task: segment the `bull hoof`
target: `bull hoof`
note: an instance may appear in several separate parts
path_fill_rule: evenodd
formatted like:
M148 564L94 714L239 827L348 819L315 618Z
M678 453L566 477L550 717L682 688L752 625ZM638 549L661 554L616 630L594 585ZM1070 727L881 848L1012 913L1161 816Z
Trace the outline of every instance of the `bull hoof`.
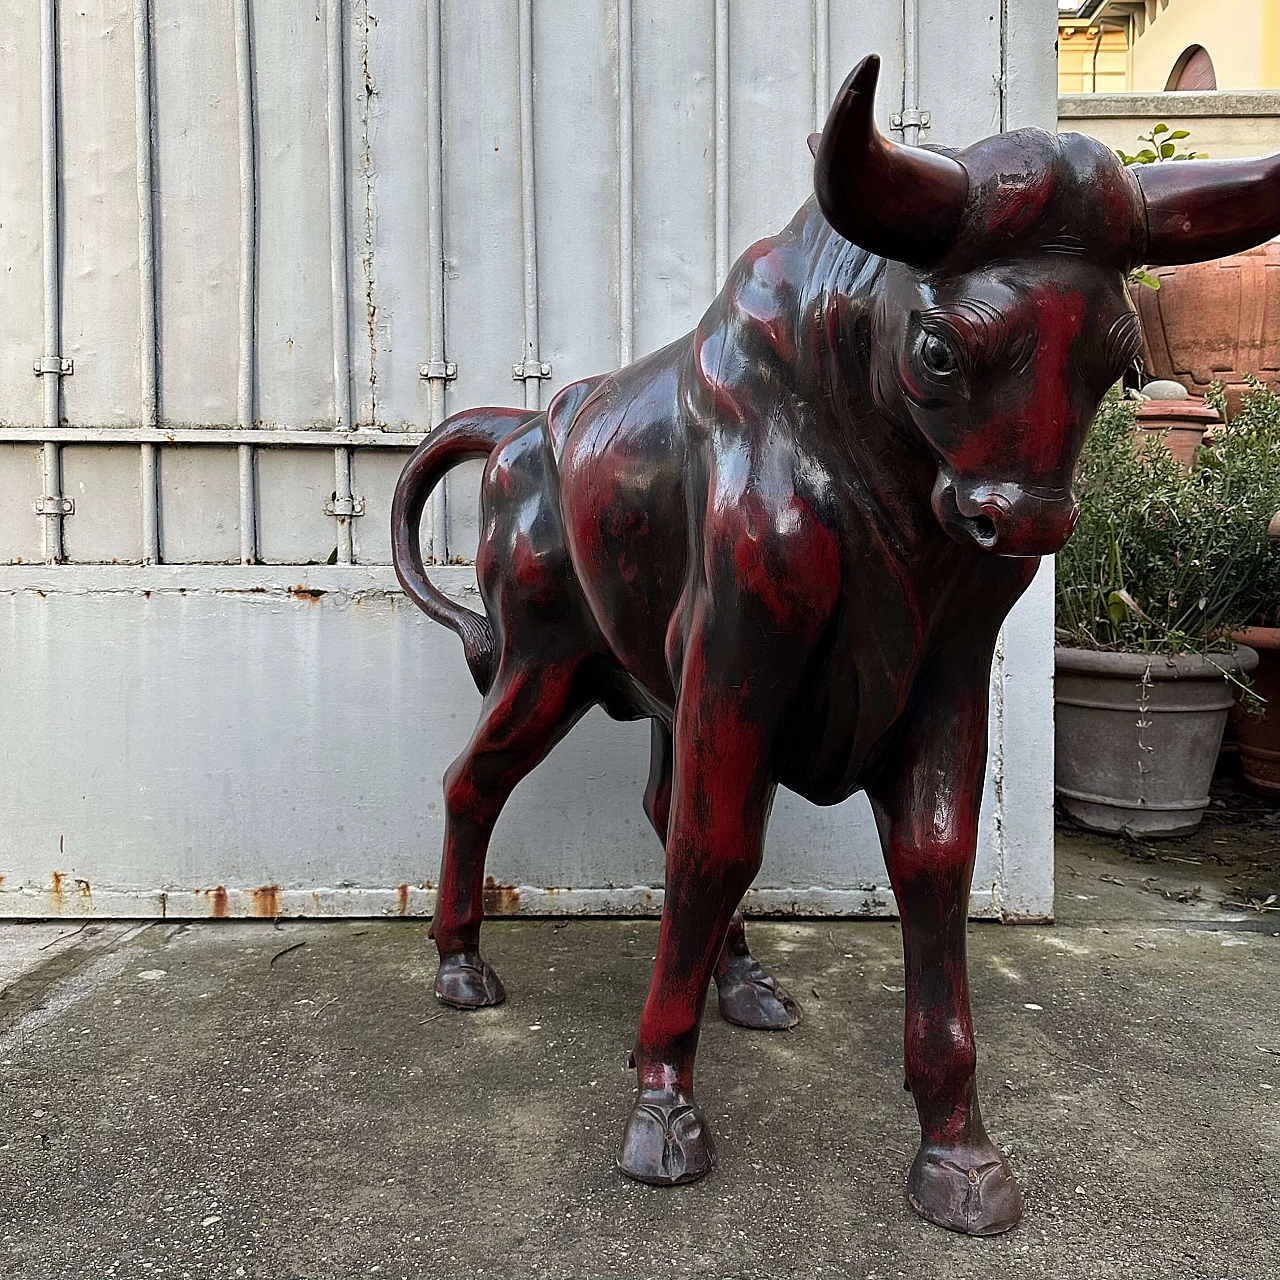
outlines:
M642 1090L626 1125L617 1162L619 1169L630 1178L652 1185L667 1186L696 1181L711 1171L716 1165L715 1145L707 1122L691 1096L676 1090Z
M995 1146L987 1140L972 1147L922 1146L913 1163L907 1181L907 1198L912 1208L925 1219L954 1231L973 1236L992 1236L1008 1231L1018 1223L1022 1215L1021 1195L1007 1162Z
M751 1029L772 1030L786 1030L798 1024L802 1015L801 1007L749 953L730 956L722 973L716 976L719 1013L728 1022Z
M505 990L497 974L477 952L464 952L442 958L435 981L434 989L436 997L444 1003L460 1009L472 1009L500 1005L505 999Z

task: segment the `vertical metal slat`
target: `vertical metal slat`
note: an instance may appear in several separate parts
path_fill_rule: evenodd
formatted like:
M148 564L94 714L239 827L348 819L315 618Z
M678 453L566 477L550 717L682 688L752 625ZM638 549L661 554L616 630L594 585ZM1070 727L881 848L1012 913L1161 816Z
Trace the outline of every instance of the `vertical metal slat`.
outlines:
M142 426L149 429L158 425L158 373L154 169L151 15L150 0L135 0L134 21L136 153L137 163L139 294L139 337ZM140 445L140 469L143 563L157 563L160 559L159 506L156 447L149 442Z
M240 211L239 255L240 261L239 355L237 401L238 423L241 429L252 429L254 417L256 286L256 187L253 84L249 0L233 0L235 37L238 120ZM238 446L241 563L254 564L258 556L253 447L249 445Z
M903 141L909 145L918 145L920 132L919 111L919 17L917 0L903 0L904 66L903 95Z
M532 0L520 0L519 17L520 142L521 164L521 211L523 274L523 304L524 349L522 355L525 404L528 409L540 408L540 379L538 281L537 270L533 98L534 80L532 14Z
M62 361L61 355L60 256L58 204L58 72L56 0L41 0L40 56L41 60L42 153L42 191L43 351L35 369L42 378L44 428L57 429L60 421ZM36 508L43 521L43 552L46 563L59 563L64 559L63 536L64 499L62 494L60 448L56 442L46 441L43 446L43 495Z
M429 333L428 338L428 364L424 367L428 388L429 430L434 431L445 421L447 410L446 388L451 369L446 359L445 342L444 250L443 229L443 106L441 0L428 0L426 12L426 176L428 193L427 245ZM441 563L448 559L448 477L443 477L430 497L428 519L431 559Z
M814 112L815 130L822 130L831 103L830 70L830 23L829 0L814 0L813 15L814 43Z
M327 102L332 320L332 349L335 428L353 430L349 311L349 286L347 248L347 175L345 138L343 0L329 0L326 15ZM349 565L353 559L352 520L357 512L351 480L351 450L337 447L334 454L335 478L333 511L338 524L336 562Z

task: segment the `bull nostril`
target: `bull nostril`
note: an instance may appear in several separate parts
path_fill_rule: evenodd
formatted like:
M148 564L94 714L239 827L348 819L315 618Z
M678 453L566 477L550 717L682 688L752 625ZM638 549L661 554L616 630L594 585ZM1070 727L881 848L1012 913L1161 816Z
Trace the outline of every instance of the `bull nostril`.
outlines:
M994 545L997 535L997 530L994 520L985 513L971 518L967 521L974 538L981 546L988 547Z

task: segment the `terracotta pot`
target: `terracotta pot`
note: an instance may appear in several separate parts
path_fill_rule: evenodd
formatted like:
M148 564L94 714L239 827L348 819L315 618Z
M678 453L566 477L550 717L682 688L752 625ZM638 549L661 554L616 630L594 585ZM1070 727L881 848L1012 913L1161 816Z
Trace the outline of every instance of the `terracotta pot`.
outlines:
M1062 809L1073 821L1091 830L1149 836L1175 836L1196 829L1209 802L1209 789L1233 694L1222 671L1249 672L1258 665L1257 653L1239 646L1232 654L1215 655L1213 661L1198 657L1101 652L1067 648L1055 648L1055 790Z
M1218 413L1201 398L1194 397L1180 400L1148 400L1139 407L1136 414L1137 425L1143 432L1164 433L1163 442L1169 454L1189 472L1193 466L1197 451L1208 429L1221 421Z
M1280 628L1249 627L1233 634L1232 639L1257 651L1260 661L1252 677L1254 691L1267 701L1262 717L1248 714L1238 699L1232 713L1237 738L1241 770L1246 786L1256 794L1273 799L1280 798Z
M1272 241L1246 252L1209 262L1150 269L1162 284L1158 291L1136 283L1129 287L1141 319L1144 336L1143 364L1151 377L1176 379L1194 394L1204 395L1213 380L1225 382L1229 417L1237 411L1246 386L1242 375L1251 373L1280 390L1280 242Z

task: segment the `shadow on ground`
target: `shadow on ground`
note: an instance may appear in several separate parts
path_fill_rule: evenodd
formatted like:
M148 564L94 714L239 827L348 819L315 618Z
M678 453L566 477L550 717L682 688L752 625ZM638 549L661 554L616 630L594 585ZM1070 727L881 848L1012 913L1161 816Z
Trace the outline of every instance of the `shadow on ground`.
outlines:
M901 1184L917 1138L913 1110L901 1082L902 986L898 927L888 922L755 923L754 945L805 1005L806 1020L791 1033L749 1033L707 1016L699 1088L719 1143L721 1167L702 1184L663 1192L630 1183L613 1171L615 1148L634 1088L625 1063L653 956L655 924L596 920L491 922L486 943L510 995L504 1008L467 1015L439 1009L431 995L434 956L422 922L104 926L5 925L0 936L0 1200L0 1273L27 1276L308 1277L875 1277L1275 1277L1280 1220L1280 1033L1280 913L1275 912L1277 815L1229 798L1194 839L1145 846L1059 833L1059 922L1051 927L974 926L970 946L984 1113L1025 1189L1025 1223L1000 1240L968 1241L918 1221L905 1206Z

